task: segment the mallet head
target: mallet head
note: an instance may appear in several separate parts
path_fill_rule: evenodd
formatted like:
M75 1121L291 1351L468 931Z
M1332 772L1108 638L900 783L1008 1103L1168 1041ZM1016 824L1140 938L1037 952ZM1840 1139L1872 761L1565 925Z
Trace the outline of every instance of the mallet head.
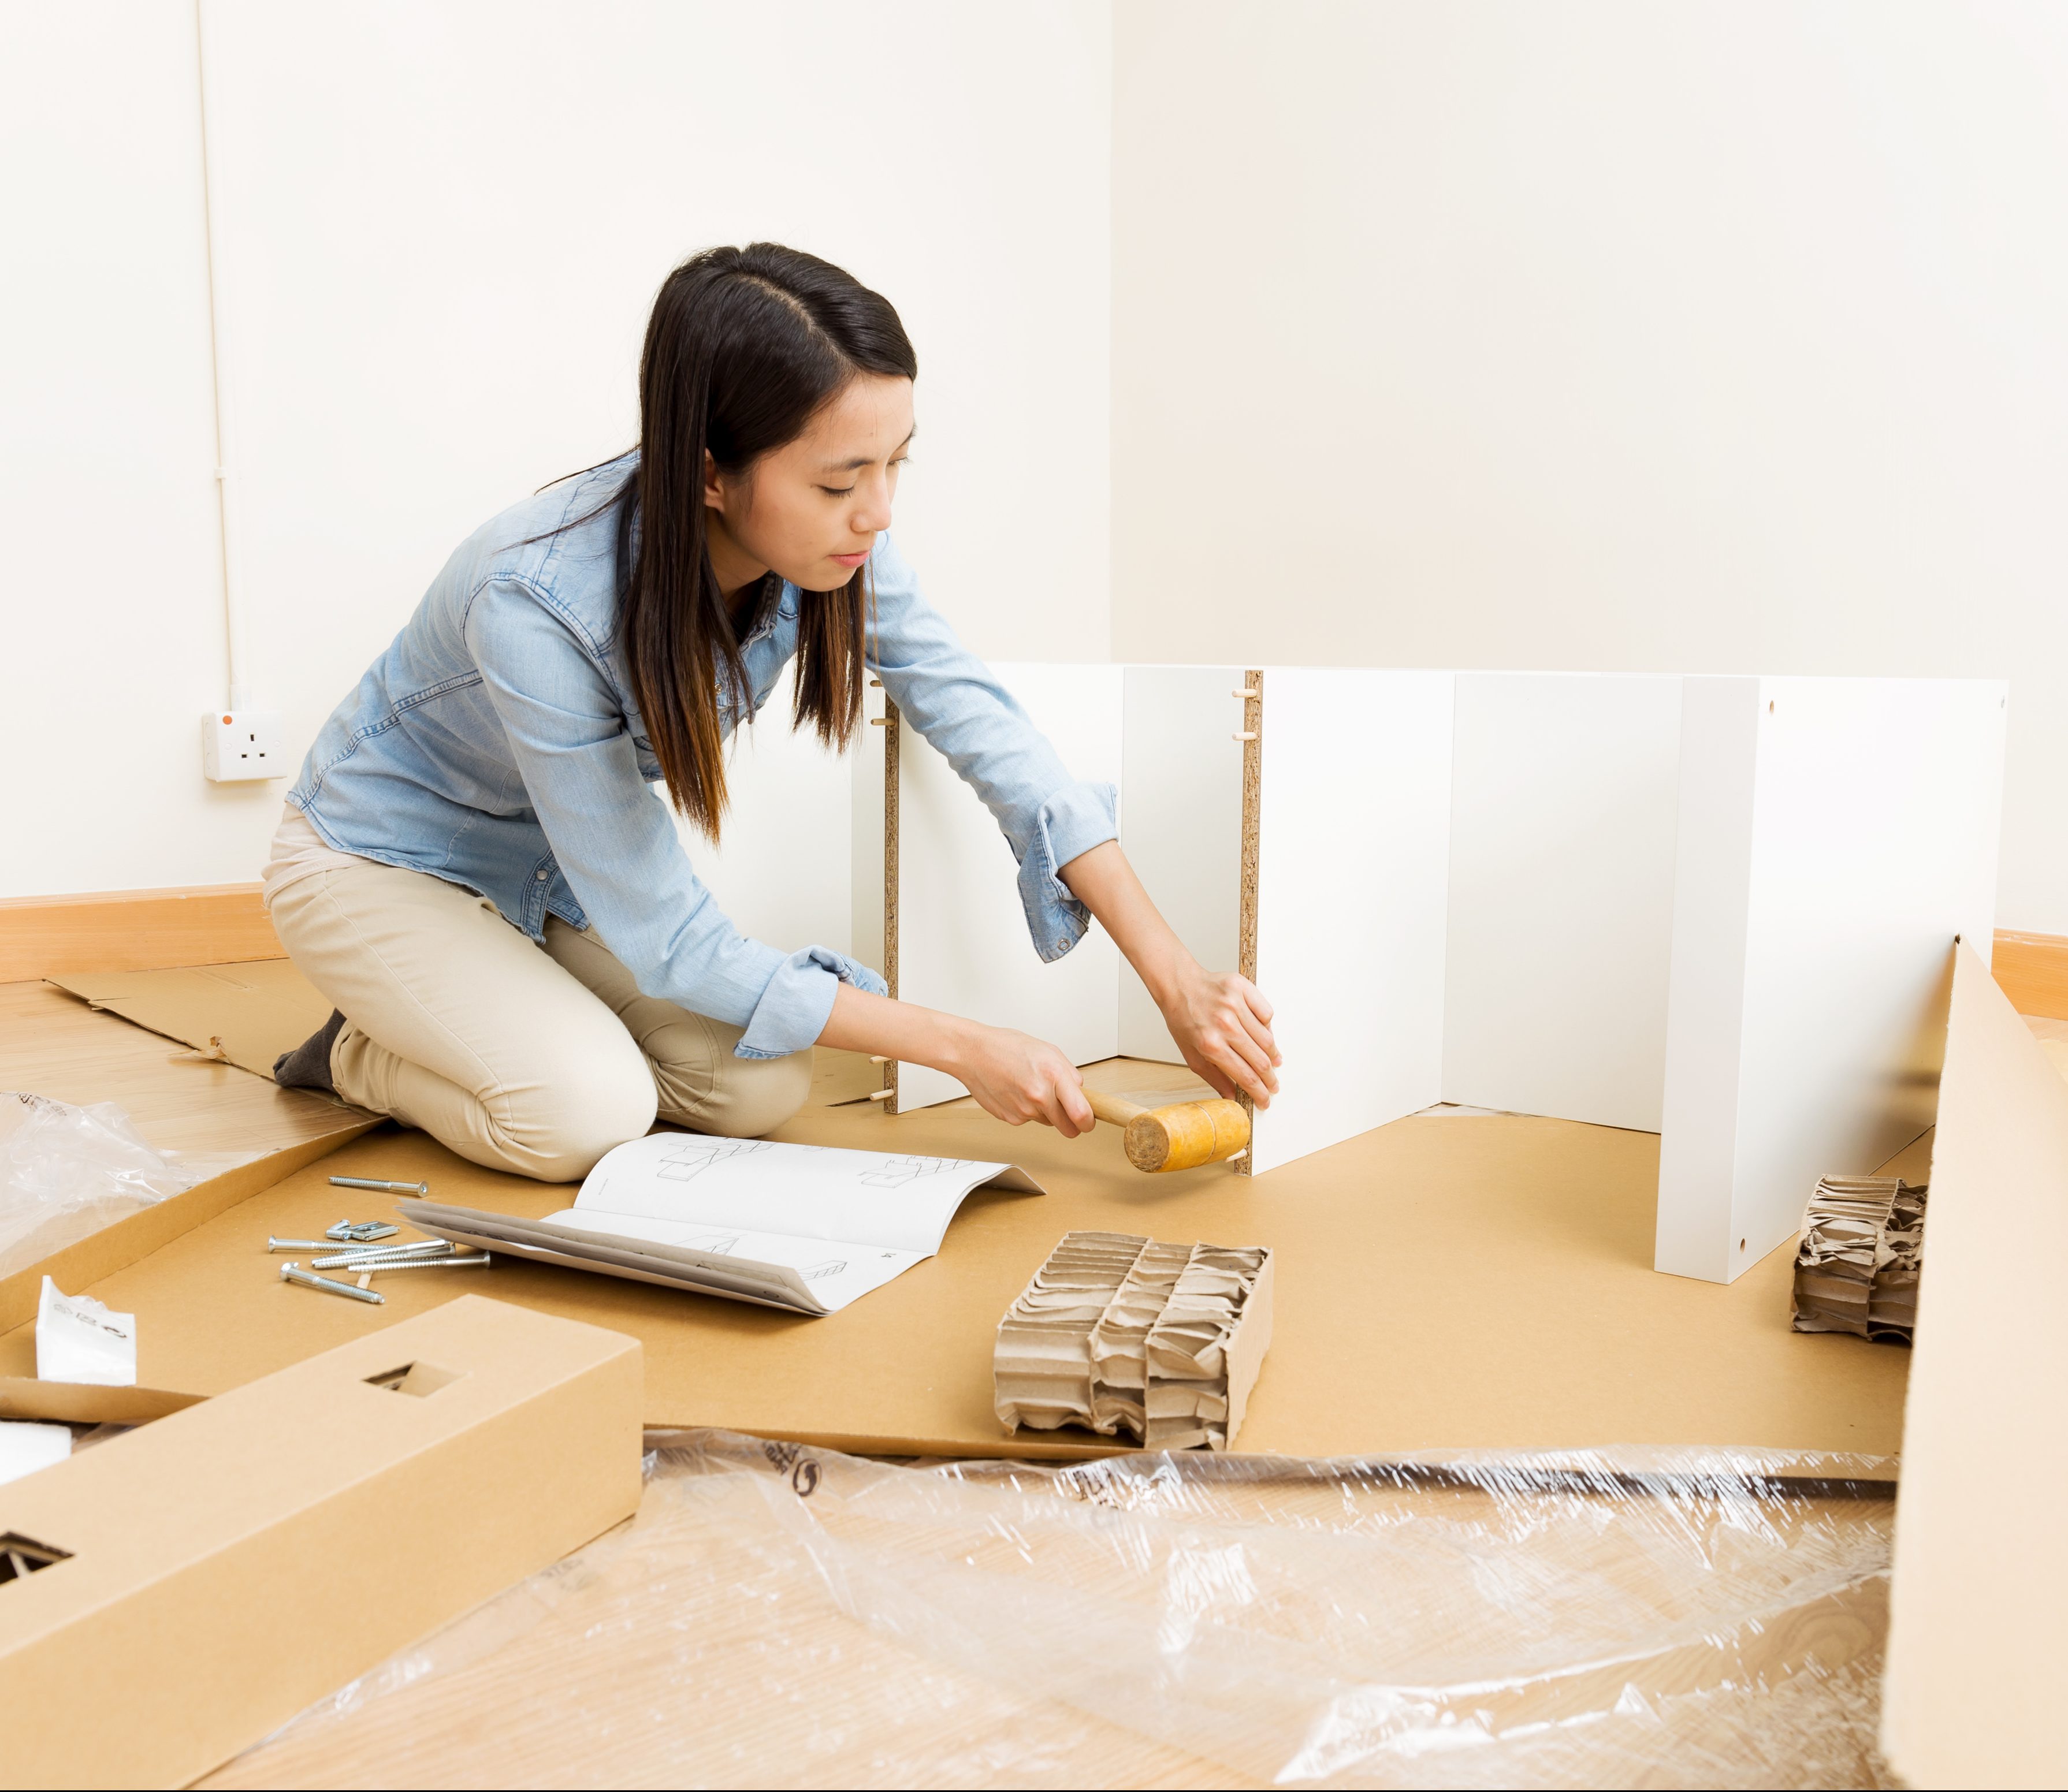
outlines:
M1247 1148L1250 1140L1250 1117L1240 1104L1231 1099L1216 1099L1170 1105L1138 1114L1126 1124L1123 1148L1133 1167L1145 1172L1175 1172L1224 1160Z

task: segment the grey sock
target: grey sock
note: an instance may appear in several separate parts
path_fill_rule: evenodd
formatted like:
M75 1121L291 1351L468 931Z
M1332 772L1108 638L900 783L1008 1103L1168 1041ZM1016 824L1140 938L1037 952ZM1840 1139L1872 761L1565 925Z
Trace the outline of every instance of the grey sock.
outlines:
M335 1094L329 1061L332 1048L345 1021L341 1011L334 1010L327 1022L300 1046L276 1059L273 1067L274 1080L282 1087L310 1088Z

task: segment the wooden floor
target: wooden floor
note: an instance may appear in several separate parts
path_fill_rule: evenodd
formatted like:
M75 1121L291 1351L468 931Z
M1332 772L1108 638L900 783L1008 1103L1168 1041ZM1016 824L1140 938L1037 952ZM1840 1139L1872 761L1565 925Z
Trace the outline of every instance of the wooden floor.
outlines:
M110 1101L122 1108L145 1141L161 1151L199 1154L264 1154L336 1132L348 1110L312 1091L280 1088L267 1079L229 1065L183 1059L180 1046L85 1004L42 981L0 984L0 1089L40 1095L79 1106Z

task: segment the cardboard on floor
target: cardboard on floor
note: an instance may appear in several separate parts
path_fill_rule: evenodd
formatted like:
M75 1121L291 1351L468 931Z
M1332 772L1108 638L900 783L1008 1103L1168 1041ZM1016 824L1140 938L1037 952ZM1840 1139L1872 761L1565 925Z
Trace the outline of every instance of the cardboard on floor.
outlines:
M2068 1773L2068 1735L2058 1719L2059 1690L2068 1657L2059 1616L2068 1593L2068 1554L2061 1548L2058 1499L2068 1466L2068 1428L2060 1420L2060 1388L2068 1375L2068 1335L2050 1286L2046 1245L2068 1223L2068 1087L1977 956L1964 945L1956 954L1915 1358L1907 1412L1911 1441L1897 1515L1882 1745L1904 1784L1921 1787L2058 1786Z
M1101 1438L1007 1439L991 1411L991 1344L999 1317L1065 1232L1077 1228L1272 1246L1278 1258L1277 1326L1241 1437L1244 1451L1332 1457L1446 1447L1565 1448L1608 1444L1731 1445L1888 1455L1899 1448L1907 1353L1842 1335L1793 1334L1788 1327L1792 1247L1781 1247L1730 1286L1658 1274L1651 1266L1658 1140L1651 1135L1523 1116L1406 1119L1253 1179L1220 1167L1152 1177L1129 1168L1115 1128L1070 1142L1036 1126L1009 1131L965 1102L893 1117L869 1103L808 1108L776 1136L808 1144L1019 1161L1052 1191L1044 1197L979 1193L951 1226L940 1254L835 1316L810 1319L539 1265L386 1276L377 1308L281 1283L267 1235L316 1236L336 1220L385 1213L384 1198L329 1188L330 1173L428 1181L438 1200L535 1217L567 1205L570 1192L474 1168L419 1134L380 1130L81 1289L138 1318L140 1382L168 1390L213 1394L473 1291L629 1333L646 1346L646 1420L653 1425L711 1425L886 1453L1092 1455L1114 1447ZM0 1337L0 1374L33 1374L31 1328ZM1168 1067L1134 1067L1134 1083L1170 1079Z
M328 1019L332 1007L287 960L277 959L169 969L69 973L48 981L91 1004L201 1052L219 1050L223 1061L270 1078L275 1058L305 1039Z
M0 1489L0 1532L15 1549L0 1611L0 1710L35 1722L9 1721L2 1786L184 1785L261 1738L328 1692L630 1516L640 1499L639 1351L623 1336L473 1298L157 1420Z

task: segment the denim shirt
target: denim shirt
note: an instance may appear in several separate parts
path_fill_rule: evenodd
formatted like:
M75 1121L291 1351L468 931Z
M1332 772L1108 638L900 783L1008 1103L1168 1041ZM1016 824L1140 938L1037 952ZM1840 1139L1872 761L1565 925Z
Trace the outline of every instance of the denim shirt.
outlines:
M408 624L322 727L288 798L338 850L440 877L490 898L507 919L537 941L549 914L599 933L645 994L744 1029L738 1056L776 1057L811 1046L825 1026L839 981L882 994L877 973L822 945L788 953L740 934L694 874L655 781L662 776L633 697L619 631L615 505L573 527L545 534L602 506L637 465L629 455L505 510L456 550ZM915 575L885 534L870 555L875 608L869 664L907 721L944 755L992 811L1020 863L1019 891L1036 949L1045 961L1062 957L1084 935L1089 917L1056 876L1058 867L1117 833L1113 786L1077 782L1020 707L922 596ZM754 719L797 648L800 591L786 583L742 644ZM741 717L723 696L720 725L728 738Z

